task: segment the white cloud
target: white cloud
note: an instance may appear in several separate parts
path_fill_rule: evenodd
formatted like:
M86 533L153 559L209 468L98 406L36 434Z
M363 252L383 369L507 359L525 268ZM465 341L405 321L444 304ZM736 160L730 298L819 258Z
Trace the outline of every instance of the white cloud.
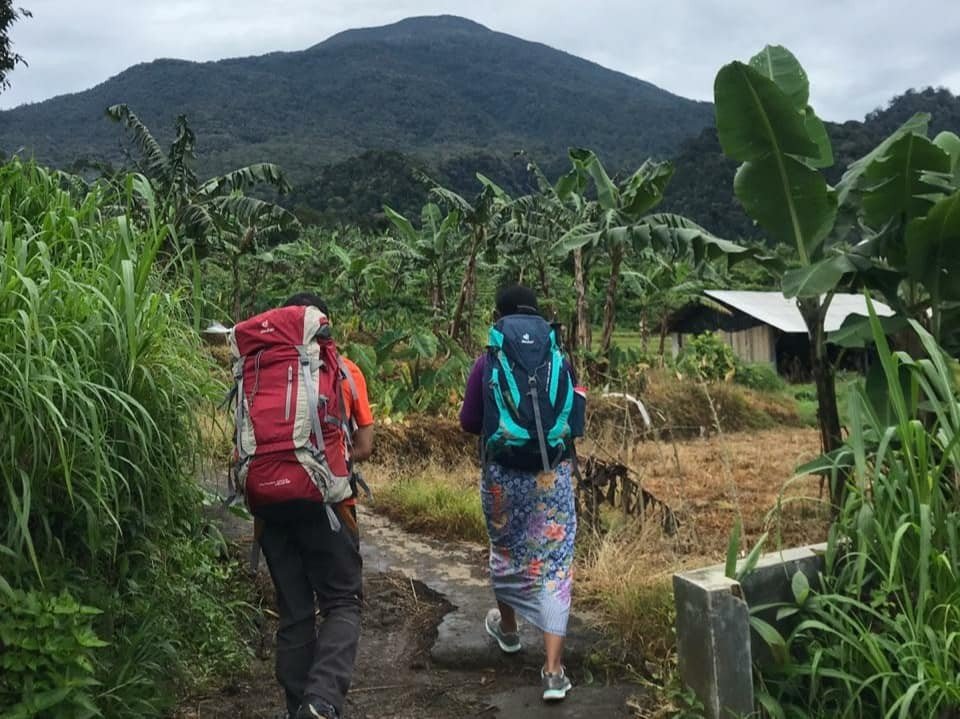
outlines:
M3 108L91 87L131 65L161 57L206 60L306 48L342 30L390 23L407 16L447 13L467 16L494 29L550 45L644 79L675 93L698 99L711 99L714 73L731 59L746 59L767 43L784 44L798 55L811 77L813 103L823 117L835 120L858 118L910 86L944 85L960 93L960 63L952 46L960 33L960 3L953 0L913 0L909 5L892 0L674 0L670 3L644 3L633 0L552 0L489 0L483 3L454 0L208 0L22 0L35 16L13 25L14 46L31 64L11 74L12 88L0 97Z

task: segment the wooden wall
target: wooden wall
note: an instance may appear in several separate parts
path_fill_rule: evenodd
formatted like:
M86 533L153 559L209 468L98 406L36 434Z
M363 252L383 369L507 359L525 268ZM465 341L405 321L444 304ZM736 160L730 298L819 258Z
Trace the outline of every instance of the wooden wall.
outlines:
M776 366L776 354L775 350L776 332L772 327L765 325L759 325L748 329L732 332L719 331L715 333L731 346L736 356L746 363L768 363ZM681 348L691 339L693 335L675 333L671 335L674 357L678 354Z

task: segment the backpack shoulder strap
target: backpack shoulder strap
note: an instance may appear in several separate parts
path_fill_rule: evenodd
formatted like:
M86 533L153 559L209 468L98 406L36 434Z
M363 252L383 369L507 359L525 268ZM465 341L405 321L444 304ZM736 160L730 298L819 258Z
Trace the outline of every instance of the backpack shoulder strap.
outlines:
M350 389L352 399L356 402L359 398L359 396L355 381L352 374L346 365L341 355L337 352L336 356L341 378L346 381Z

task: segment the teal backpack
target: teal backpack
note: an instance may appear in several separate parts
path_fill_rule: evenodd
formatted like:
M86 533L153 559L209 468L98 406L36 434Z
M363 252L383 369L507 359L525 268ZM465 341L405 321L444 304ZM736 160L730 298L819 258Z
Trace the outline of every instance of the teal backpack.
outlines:
M562 460L571 458L574 438L582 436L584 428L585 396L576 386L571 367L560 346L556 329L538 315L515 314L503 317L490 329L483 383L484 389L484 413L482 447L484 461L494 461L508 468L530 471L551 470Z

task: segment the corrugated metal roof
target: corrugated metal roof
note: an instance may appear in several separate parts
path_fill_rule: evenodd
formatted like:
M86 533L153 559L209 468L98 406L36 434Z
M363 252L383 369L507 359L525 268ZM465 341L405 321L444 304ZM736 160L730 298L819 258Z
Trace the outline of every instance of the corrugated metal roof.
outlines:
M786 333L806 333L806 326L794 299L788 299L779 292L706 290L705 294L727 306L742 312ZM825 319L825 329L829 332L839 329L845 319L852 314L867 316L868 312L865 296L857 294L837 294L833 298ZM890 316L894 314L893 310L884 304L875 300L874 305L877 314L881 316Z

